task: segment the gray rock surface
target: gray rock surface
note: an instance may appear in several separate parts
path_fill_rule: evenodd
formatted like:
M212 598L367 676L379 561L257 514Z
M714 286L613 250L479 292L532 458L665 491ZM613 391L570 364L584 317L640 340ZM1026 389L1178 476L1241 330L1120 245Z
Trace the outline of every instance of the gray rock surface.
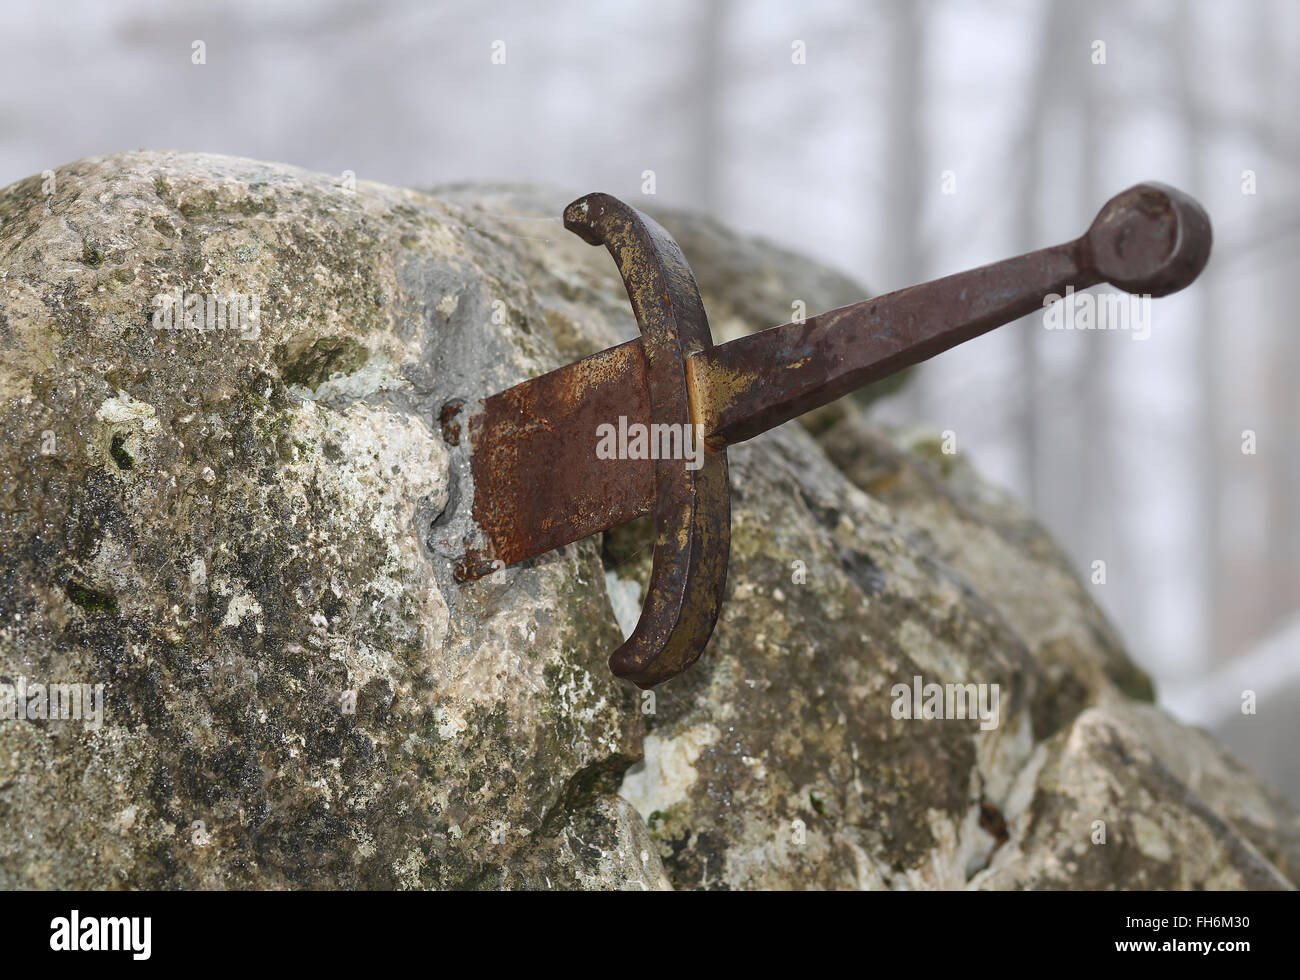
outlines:
M104 721L0 719L0 887L380 887L541 888L1290 887L1300 867L1300 816L1201 735L1182 729L1146 703L1151 690L1055 547L1013 502L980 482L960 458L872 430L852 402L766 436L733 450L733 553L725 613L703 660L650 698L611 677L604 662L621 637L609 593L634 602L648 570L648 528L640 521L465 587L452 582L446 530L466 504L434 421L446 400L476 398L636 334L613 263L563 230L556 219L568 195L519 187L453 187L422 194L234 158L140 152L78 162L0 191L0 613L0 682L105 684ZM783 322L798 298L813 312L859 299L861 287L806 260L687 215L660 214L694 263L718 337ZM999 685L998 721L897 719L893 685L924 681ZM258 318L204 329L159 329L155 295L256 296Z

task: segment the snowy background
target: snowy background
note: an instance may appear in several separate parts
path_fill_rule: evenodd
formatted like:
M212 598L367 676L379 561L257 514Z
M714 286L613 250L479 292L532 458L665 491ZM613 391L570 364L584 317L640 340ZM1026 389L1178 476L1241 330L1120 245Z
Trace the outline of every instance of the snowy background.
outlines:
M950 430L983 471L1030 502L1088 576L1095 560L1106 561L1106 583L1093 589L1174 712L1210 728L1300 802L1300 712L1300 335L1291 292L1300 250L1300 4L1287 0L1226 3L1023 0L505 2L88 2L6 3L0 48L0 185L82 157L138 148L224 152L412 187L465 178L547 181L579 193L600 188L637 202L645 170L653 170L659 203L701 208L737 227L804 250L885 291L1079 235L1108 196L1144 178L1185 188L1205 204L1215 222L1215 255L1196 286L1153 305L1152 334L1047 332L1038 316L963 346L922 367L910 388L875 410L882 421ZM1243 688L1257 690L1260 714L1244 719L1238 706ZM193 41L204 42L206 64L192 63ZM1242 453L1244 431L1254 432L1257 452Z

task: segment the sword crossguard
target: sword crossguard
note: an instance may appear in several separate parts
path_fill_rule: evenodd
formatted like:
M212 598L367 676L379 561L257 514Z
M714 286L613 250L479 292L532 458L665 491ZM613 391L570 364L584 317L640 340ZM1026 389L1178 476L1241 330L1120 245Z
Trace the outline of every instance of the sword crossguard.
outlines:
M681 426L683 449L687 431L695 435L701 465L692 470L683 459L657 459L654 468L654 504L655 540L650 579L641 614L632 635L609 657L612 671L646 689L685 671L701 655L716 623L725 589L730 539L730 507L726 451L705 448L690 382L689 357L714 347L696 281L677 243L657 222L609 194L592 193L574 202L565 209L564 226L592 245L604 245L613 257L622 278L642 336L651 424Z

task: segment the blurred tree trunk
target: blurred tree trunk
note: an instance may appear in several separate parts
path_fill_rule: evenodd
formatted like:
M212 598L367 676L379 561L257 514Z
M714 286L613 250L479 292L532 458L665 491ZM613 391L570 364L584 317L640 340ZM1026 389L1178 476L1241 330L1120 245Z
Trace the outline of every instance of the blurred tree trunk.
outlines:
M889 237L888 253L892 261L887 273L890 288L895 289L918 282L925 272L922 251L921 221L924 209L922 180L928 178L923 143L923 50L921 12L915 0L891 0L888 6L890 27L893 37L887 120L887 186L884 221ZM937 188L938 174L932 176Z
M1249 639L1255 639L1300 606L1300 441L1295 430L1300 421L1300 328L1288 311L1294 308L1294 267L1274 261L1269 268L1270 279L1264 291L1273 303L1269 384L1263 418L1268 420L1264 426L1254 426L1264 443L1255 459L1266 462L1266 552L1263 570L1268 579L1268 620L1257 624ZM1276 138L1284 146L1289 135L1294 140L1294 99L1300 79L1294 58L1286 68L1278 50L1279 22L1295 24L1294 10L1283 12L1271 3L1256 10L1258 97L1264 118L1278 120ZM1295 201L1295 170L1274 165L1258 177L1265 182L1256 201ZM1259 207L1260 228L1272 209Z
M1222 384L1219 372L1217 278L1212 266L1201 279L1201 302L1194 304L1190 313L1196 344L1195 357L1200 396L1197 402L1196 453L1198 519L1196 526L1200 541L1201 597L1204 644L1200 654L1201 664L1208 667L1218 658L1222 643L1221 612L1227 600L1221 569L1224 559L1221 525L1223 491L1221 474L1236 446L1224 436ZM1203 196L1206 133L1196 94L1195 80L1200 76L1203 63L1196 46L1195 8L1178 5L1169 9L1169 64L1174 80L1180 110L1188 191L1197 196Z
M918 283L927 272L922 243L925 181L932 180L931 190L938 187L939 174L929 175L923 136L924 117L923 64L924 53L923 22L924 9L914 0L890 0L886 6L891 56L887 102L885 106L885 175L882 226L886 235L885 266L880 273L886 291ZM903 391L908 410L916 419L928 419L928 401L925 392L927 372L922 368ZM880 25L873 21L866 25L873 34Z
M1115 479L1114 427L1116 415L1112 406L1113 346L1120 337L1100 332L1081 338L1083 349L1079 380L1084 411L1079 421L1081 454L1078 462L1081 512L1078 523L1084 544L1094 557L1106 559L1113 568L1131 570L1122 535L1116 532L1117 521L1112 520ZM1105 143L1099 122L1099 86L1108 66L1092 64L1089 44L1100 32L1090 29L1092 23L1106 23L1113 11L1109 4L1097 3L1086 6L1070 4L1073 22L1070 29L1076 56L1070 59L1078 95L1080 228L1090 221L1103 199L1099 171ZM1110 593L1120 601L1132 591L1118 588ZM1097 326L1112 326L1099 320ZM1101 290L1114 290L1106 284Z
M722 141L723 63L724 28L729 14L729 0L709 0L698 5L696 18L695 81L689 96L694 108L693 144L687 151L692 162L691 188L699 210L715 217L718 213L718 190L719 146Z
M1043 162L1045 122L1060 98L1060 79L1056 45L1064 41L1066 6L1063 0L1052 0L1045 14L1035 48L1038 55L1026 89L1031 93L1025 104L1017 150L1021 176L1017 197L1020 202L1016 233L1018 247L1022 252L1041 247L1043 228L1041 205L1043 190ZM1042 505L1042 435L1039 422L1041 405L1040 315L1035 314L1015 326L1018 350L1018 377L1016 382L1020 389L1019 442L1025 496L1030 508L1037 513Z

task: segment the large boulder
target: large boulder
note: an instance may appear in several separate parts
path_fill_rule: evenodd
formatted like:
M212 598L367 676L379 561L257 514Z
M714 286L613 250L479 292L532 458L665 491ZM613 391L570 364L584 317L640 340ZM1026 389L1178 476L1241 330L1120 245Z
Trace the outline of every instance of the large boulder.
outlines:
M1201 735L1185 732L1149 704L1151 689L1048 537L1011 501L931 443L874 431L851 401L732 450L733 541L727 601L710 649L692 671L647 695L612 678L605 664L645 586L649 532L643 520L463 587L450 574L467 502L455 476L463 448L443 444L436 418L448 400L477 398L636 334L629 307L609 257L564 232L557 219L567 195L529 188L454 186L423 194L234 158L144 152L84 160L0 191L0 715L0 859L0 887L647 888L862 887L1288 887L1300 874L1300 816ZM860 286L811 262L688 215L660 214L694 263L718 336L781 323L799 299L813 312L858 299ZM981 719L904 718L914 701L895 688L921 683L997 685L997 712ZM41 718L37 691L50 684L103 685L102 717Z

